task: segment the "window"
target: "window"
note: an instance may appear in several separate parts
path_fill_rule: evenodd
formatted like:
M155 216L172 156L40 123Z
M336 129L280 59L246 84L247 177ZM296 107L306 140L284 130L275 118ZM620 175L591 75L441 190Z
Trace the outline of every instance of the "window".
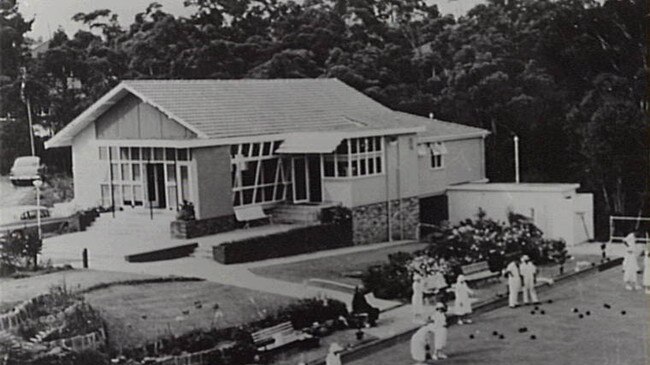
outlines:
M429 143L427 146L429 150L430 156L430 168L435 169L440 169L444 167L444 162L443 157L447 152L446 147L441 143Z
M100 189L100 197L102 205L107 206L113 205L120 206L141 206L146 198L149 180L146 171L146 164L162 165L165 177L164 185L157 194L159 199L164 199L167 207L171 209L177 208L181 199L190 201L189 162L191 158L191 150L186 148L181 149L152 147L127 147L103 146L98 149L100 159L112 161L106 163L101 175L97 176Z
M343 140L339 145L333 154L328 154L323 156L323 161L324 169L323 173L325 177L349 177L377 175L382 173L383 153L383 141L381 137L367 137L365 138L355 138Z
M286 162L273 153L279 146L282 141L265 141L267 142L248 143L237 145L231 145L230 149L231 159L231 177L233 193L233 205L237 206L285 200L286 185L290 184L290 176L285 167Z

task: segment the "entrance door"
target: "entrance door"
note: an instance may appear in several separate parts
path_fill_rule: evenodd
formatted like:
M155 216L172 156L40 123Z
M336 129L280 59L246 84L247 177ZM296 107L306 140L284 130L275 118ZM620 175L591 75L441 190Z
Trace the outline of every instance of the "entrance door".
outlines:
M152 164L150 163L146 165L147 175L147 185L148 201L151 206L155 208L165 208L166 206L165 185L164 164L156 163Z
M322 202L321 170L321 163L320 155L310 155L307 157L308 163L308 169L309 191L309 197L310 202Z
M306 202L309 200L309 195L308 184L309 184L307 172L308 168L307 161L306 157L302 156L292 158L292 166L293 188L293 200L295 203Z

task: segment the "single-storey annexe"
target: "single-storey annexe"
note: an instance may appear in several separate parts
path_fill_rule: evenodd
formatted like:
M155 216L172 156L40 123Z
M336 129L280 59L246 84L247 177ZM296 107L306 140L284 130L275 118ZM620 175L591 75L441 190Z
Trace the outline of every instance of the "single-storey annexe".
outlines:
M352 210L354 242L358 244L413 238L422 213L424 221L447 216L445 194L449 186L470 182L485 182L484 138L489 133L485 130L393 111L336 79L293 79L289 80L126 80L107 93L46 143L47 148L71 146L76 204L87 207L99 205L137 209L157 209L178 210L183 201L194 203L197 221L204 225L207 234L235 229L235 210L259 205L267 213L286 220L304 215L304 210L339 204Z

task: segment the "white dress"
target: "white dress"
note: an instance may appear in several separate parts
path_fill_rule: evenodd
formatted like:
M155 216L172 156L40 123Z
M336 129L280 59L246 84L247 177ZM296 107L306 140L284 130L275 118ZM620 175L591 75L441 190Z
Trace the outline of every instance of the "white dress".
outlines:
M412 336L410 343L410 347L411 357L416 361L422 362L426 360L426 351L425 347L427 344L429 335L433 330L432 324L420 327Z
M341 359L340 358L340 354L332 353L328 353L325 364L328 365L342 365Z
M471 313L472 311L470 299L470 295L473 291L469 288L465 282L456 282L454 290L455 298L455 302L454 311L456 315L461 316Z
M447 340L447 336L446 315L440 311L436 311L432 316L434 321L433 325L434 341L434 350L442 350L446 346Z
M414 278L412 286L413 291L412 300L413 313L417 316L423 314L423 283L421 278L419 279Z
M643 255L643 285L647 287L650 287L650 250L645 252L645 255Z
M628 282L635 283L637 282L637 272L639 269L639 267L635 251L633 246L631 249L626 250L623 263L624 277L624 282Z

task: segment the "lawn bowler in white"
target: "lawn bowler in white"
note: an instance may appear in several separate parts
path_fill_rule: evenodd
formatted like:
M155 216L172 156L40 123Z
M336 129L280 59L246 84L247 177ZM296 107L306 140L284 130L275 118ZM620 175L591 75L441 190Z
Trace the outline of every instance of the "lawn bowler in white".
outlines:
M639 289L637 278L637 272L639 269L639 267L636 255L636 237L634 232L630 232L624 239L625 249L624 259L623 263L624 279L625 286L627 290L635 290Z
M503 272L503 274L508 278L509 302L509 308L516 308L518 304L518 294L521 289L521 280L520 271L517 263L517 259L514 257Z
M418 320L422 316L423 312L423 306L424 286L423 279L420 274L414 272L413 276L412 291L413 291L412 298L412 307L415 320Z
M326 365L342 365L340 354L343 349L338 343L335 342L330 345L328 353L326 357L325 364Z
M650 294L650 242L646 242L645 246L645 250L643 253L643 285L645 289L646 294Z
M454 309L455 314L458 316L458 324L462 325L466 323L472 323L472 321L466 317L472 312L470 297L474 292L468 286L465 279L465 276L461 274L457 277L457 281L454 285L455 302Z
M416 365L425 364L426 360L427 351L425 350L428 344L430 349L434 349L431 343L431 337L434 332L434 325L433 320L430 316L424 325L423 325L412 335L410 343L410 350L412 359L416 361Z
M446 307L444 303L438 302L435 307L435 313L431 316L433 320L434 346L434 351L432 355L432 360L446 359L447 355L442 351L445 349L447 342L447 326Z
M528 255L523 255L521 259L520 269L520 273L523 279L523 300L525 304L529 304L529 299L531 299L533 303L538 303L539 301L535 288L536 277L537 273L537 269L530 259Z

